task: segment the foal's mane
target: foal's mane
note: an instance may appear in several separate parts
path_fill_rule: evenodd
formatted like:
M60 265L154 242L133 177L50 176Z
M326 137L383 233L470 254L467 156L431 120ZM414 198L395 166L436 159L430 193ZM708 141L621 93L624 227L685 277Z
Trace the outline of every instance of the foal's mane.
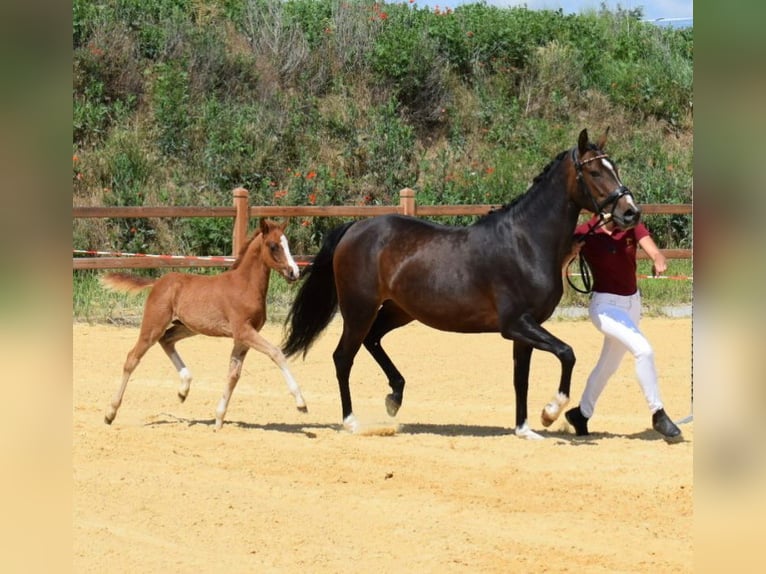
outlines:
M240 249L236 259L233 264L229 268L229 270L233 270L239 267L243 260L249 246L256 238L262 234L261 229L257 229L253 234L245 243Z

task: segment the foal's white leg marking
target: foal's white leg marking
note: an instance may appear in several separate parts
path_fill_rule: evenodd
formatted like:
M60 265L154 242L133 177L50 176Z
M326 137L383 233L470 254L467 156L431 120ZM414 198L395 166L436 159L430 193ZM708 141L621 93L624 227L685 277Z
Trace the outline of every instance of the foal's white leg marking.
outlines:
M241 353L241 358L238 356L232 356L230 361L229 378L224 393L217 406L216 413L215 430L221 430L224 418L233 391L240 377L245 353Z
M541 421L544 427L550 426L559 417L562 410L569 402L569 397L560 392L553 398L553 400L545 405L541 415Z
M109 424L111 424L115 417L123 399L123 398L131 372L124 372L122 381L120 386L113 397L105 416L105 421Z
M285 235L282 235L280 241L287 260L290 267L293 271L295 277L298 277L300 274L299 269L292 256L289 246L287 238Z
M531 430L528 425L526 420L522 426L515 429L515 433L517 437L522 438L529 440L544 440L543 436Z
M181 379L181 385L178 392L179 397L183 402L188 395L190 389L190 385L192 381L192 375L187 367L183 367L178 371Z
M286 364L284 364L280 367L286 382L289 392L294 396L298 410L303 412L307 412L307 407L299 386L293 377Z
M352 433L358 432L361 426L361 424L358 420L353 413L344 418L343 424L346 429Z
M285 379L289 392L294 396L298 410L305 412L307 411L307 407L299 386L289 370L286 359L280 349L269 342L261 335L257 331L253 330L248 337L246 342L253 348L269 357L281 370Z

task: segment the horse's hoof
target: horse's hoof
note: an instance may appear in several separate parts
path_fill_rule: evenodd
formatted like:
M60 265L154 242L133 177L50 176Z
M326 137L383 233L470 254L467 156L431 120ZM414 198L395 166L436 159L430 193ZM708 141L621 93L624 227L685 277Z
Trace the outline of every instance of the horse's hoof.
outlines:
M517 427L515 430L515 435L520 438L528 440L544 440L543 436L530 429L525 422L521 427Z
M111 418L110 418L107 416L104 417L104 421L107 425L111 425L114 419L113 417Z
M387 411L389 416L394 417L398 412L401 406L401 402L396 400L393 394L386 395L385 403Z
M343 421L343 426L349 433L356 434L359 430L361 426L360 423L353 413L346 417Z
M186 399L188 395L185 395L179 392L178 395L177 395L181 403L185 402Z
M549 427L558 417L558 412L555 417L547 411L547 406L542 409L541 416L541 422L544 427Z
M308 411L307 406L305 405L301 406L297 406L297 410L303 413L307 413Z

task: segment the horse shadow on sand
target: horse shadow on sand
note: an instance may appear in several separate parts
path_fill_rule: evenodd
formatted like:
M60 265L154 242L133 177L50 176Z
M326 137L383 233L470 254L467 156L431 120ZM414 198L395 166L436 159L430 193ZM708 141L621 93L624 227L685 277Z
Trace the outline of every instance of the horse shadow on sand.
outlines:
M509 427L486 425L421 423L391 423L395 431L385 435L434 435L448 437L495 437L514 436L514 429ZM297 423L281 423L277 422L257 423L231 420L224 423L224 427L231 426L247 430L258 430L291 434L304 435L310 438L316 438L316 431L326 431L345 432L343 425L339 423L319 423L315 422ZM563 441L578 446L594 446L603 440L620 439L651 441L663 440L651 428L639 432L627 434L623 433L594 432L584 437L579 437L566 430L549 430L542 433L545 438ZM181 417L167 413L161 413L143 426L156 427L181 424L190 427L200 425L214 428L216 419L194 419ZM675 442L687 442L683 439Z

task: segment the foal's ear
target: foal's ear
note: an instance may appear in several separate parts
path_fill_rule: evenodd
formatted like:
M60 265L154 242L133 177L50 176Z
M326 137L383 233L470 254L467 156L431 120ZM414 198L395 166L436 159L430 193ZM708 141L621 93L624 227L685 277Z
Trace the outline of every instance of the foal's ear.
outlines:
M260 229L261 231L265 236L268 232L270 227L270 223L268 219L264 217L263 216L260 220Z
M603 151L607 140L607 138L610 128L611 127L607 126L604 133L600 138L597 143L598 150L599 149Z
M579 156L582 157L588 149L588 139L589 141L587 129L583 129L579 134L578 143L578 148Z

